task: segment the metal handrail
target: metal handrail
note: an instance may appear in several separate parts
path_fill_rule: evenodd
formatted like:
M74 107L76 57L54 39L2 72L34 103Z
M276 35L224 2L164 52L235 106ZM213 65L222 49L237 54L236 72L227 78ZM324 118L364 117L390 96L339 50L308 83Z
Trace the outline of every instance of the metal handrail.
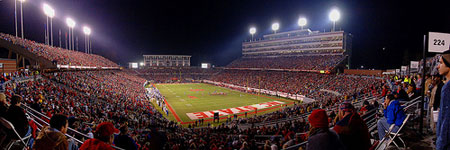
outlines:
M294 120L302 118L304 118L310 114L310 112L309 112L296 116L288 118L284 118L276 120L272 120L265 122L255 123L255 126L264 125L272 125L278 123ZM365 100L372 99L372 98L376 98L378 97L371 96L369 97L368 97L362 100L358 100L358 102L354 105L357 105L361 103ZM334 106L328 110L332 110L338 107L339 106ZM362 97L366 95L369 95L370 93L368 94L366 94L359 96Z
M305 141L303 142L298 144L285 148L285 150L292 150L297 149L302 146L306 145L308 142L309 141Z
M23 106L27 109L25 110L30 110L35 113L46 118L47 119L51 119L48 116L44 115L41 113L33 109L26 105L20 105ZM68 126L68 130L82 136L87 139L90 139L90 137L69 127ZM38 118L37 119L42 122L47 126L49 126L49 122L48 124L45 120L43 120L39 117L33 114L34 113L28 113L27 111L27 114L33 116L34 119ZM83 144L84 142L66 133L65 136L69 137L69 139L73 139L74 141L78 143ZM109 145L115 149L120 150L124 150L124 149L113 145ZM45 127L39 123L35 121L35 123L36 123L41 126L41 128ZM40 129L38 128L38 130L42 130Z

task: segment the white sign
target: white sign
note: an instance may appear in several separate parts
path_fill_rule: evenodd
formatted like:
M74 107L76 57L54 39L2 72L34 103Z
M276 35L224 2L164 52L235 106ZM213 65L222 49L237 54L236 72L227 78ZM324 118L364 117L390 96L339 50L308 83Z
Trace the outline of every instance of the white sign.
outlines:
M3 63L0 63L0 68L3 68Z
M419 61L411 61L410 64L410 68L413 69L418 69L419 67Z
M201 68L207 69L210 68L210 63L201 63Z
M450 34L445 33L433 32L429 32L428 45L428 51L431 52L441 53L445 51L450 49L449 44L450 46Z
M401 70L402 72L406 72L407 68L407 66L401 66Z
M138 68L138 63L131 63L131 68L135 69Z
M398 73L400 72L400 69L398 69L394 70Z

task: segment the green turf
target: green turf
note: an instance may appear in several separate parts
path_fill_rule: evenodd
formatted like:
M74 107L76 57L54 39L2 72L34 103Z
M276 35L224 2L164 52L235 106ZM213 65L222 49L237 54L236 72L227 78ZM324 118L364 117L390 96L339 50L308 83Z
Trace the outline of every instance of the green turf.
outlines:
M197 84L160 84L156 85L162 95L166 97L167 102L171 105L174 110L183 122L187 122L192 121L186 114L187 113L199 112L230 108L244 106L266 102L271 101L282 101L286 104L293 102L285 99L276 98L267 96L262 96L254 95L225 88L211 85L207 84L195 83ZM213 91L220 92L224 92L228 95L210 95ZM171 113L167 118L172 120L176 120ZM203 91L191 91L191 89L203 89ZM197 98L191 98L188 96L193 96ZM271 112L267 111L263 113Z

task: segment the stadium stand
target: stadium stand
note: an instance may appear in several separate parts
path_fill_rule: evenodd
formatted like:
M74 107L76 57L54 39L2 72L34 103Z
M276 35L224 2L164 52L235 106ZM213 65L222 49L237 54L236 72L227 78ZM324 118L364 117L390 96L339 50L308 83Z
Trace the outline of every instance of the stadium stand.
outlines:
M68 115L69 127L65 136L76 144L72 147L83 147L98 137L98 126L113 123L111 129L119 128L121 133L115 138L131 141L128 145L119 140L111 147L118 149L133 147L137 149L279 149L293 149L306 148L308 139L308 133L312 128L307 118L314 109L325 109L330 128L336 124L336 117L342 103L351 103L355 108L355 113L359 113L368 130L373 143L385 143L377 140L376 128L377 120L383 116L381 104L384 96L390 93L396 93L397 88L408 88L396 81L392 82L382 77L357 76L340 74L321 74L308 72L261 70L217 69L188 68L153 68L133 70L110 70L45 72L39 73L27 71L1 75L7 108L14 94L23 97L24 102L21 107L26 111L32 133L29 139L36 139L38 134L48 125L52 116L56 114ZM284 106L272 112L245 118L226 118L226 121L214 127L207 123L195 121L186 128L174 121L168 119L150 103L151 99L164 99L163 95L155 87L144 88L153 79L153 83L182 82L204 79L224 83L254 88L264 89L292 94L300 94L317 100L310 103L297 102L290 106ZM118 65L98 55L91 55L52 47L0 33L2 39L24 47L36 55L64 65L71 64L93 66L116 67ZM343 56L328 56L324 57L308 56L297 56L290 58L274 58L269 61L278 62L273 65L266 65L264 59L252 58L241 58L231 63L229 67L255 68L325 70L332 69L343 60ZM403 127L418 120L419 101L420 97L411 90L410 101L402 102L405 110L409 114L403 123ZM1 128L2 135L6 135L6 139L1 139L0 144L16 147L32 147L31 142L13 140L15 135L5 131L9 128L5 126ZM301 63L288 61L294 59L311 59ZM114 143L105 142L107 146ZM394 133L392 139L399 134ZM418 79L413 79L411 85ZM391 142L386 143L388 147Z
M341 62L346 58L342 55L318 55L316 56L302 56L280 57L256 58L240 58L235 60L226 67L229 68L251 68L272 69L279 69L302 70L317 70L315 71L324 70L332 70Z
M26 39L21 39L23 38L13 36L8 34L0 33L0 38L1 40L10 42L12 44L19 45L26 49L37 56L42 57L55 64L59 65L59 68L74 66L70 68L77 68L86 67L90 69L94 67L96 68L100 67L109 68L118 68L119 66L115 63L101 56L93 54L87 54L82 52L64 49L58 47L54 47Z

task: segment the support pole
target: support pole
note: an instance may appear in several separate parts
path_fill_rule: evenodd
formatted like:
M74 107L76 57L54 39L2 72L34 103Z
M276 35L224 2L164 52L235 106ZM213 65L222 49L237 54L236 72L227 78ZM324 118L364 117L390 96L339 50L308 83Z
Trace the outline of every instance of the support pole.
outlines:
M424 35L423 42L423 61L422 65L423 67L422 71L421 92L422 95L420 105L420 120L419 131L420 135L423 135L423 124L424 114L423 116L424 110L424 106L425 88L425 79L426 63L426 47L427 35Z

